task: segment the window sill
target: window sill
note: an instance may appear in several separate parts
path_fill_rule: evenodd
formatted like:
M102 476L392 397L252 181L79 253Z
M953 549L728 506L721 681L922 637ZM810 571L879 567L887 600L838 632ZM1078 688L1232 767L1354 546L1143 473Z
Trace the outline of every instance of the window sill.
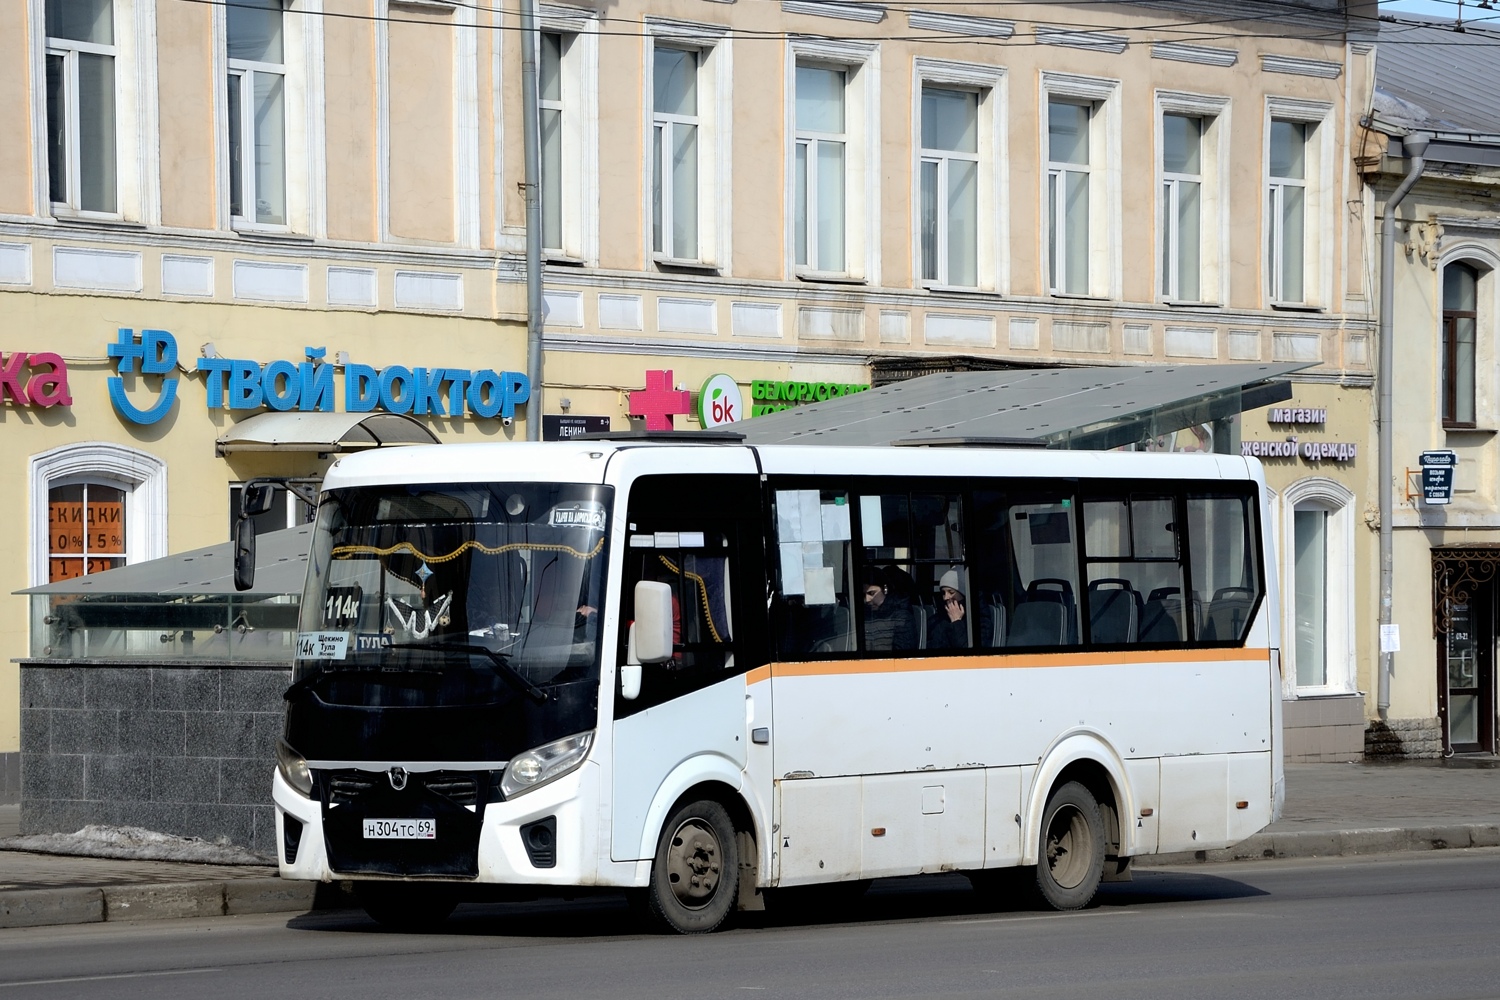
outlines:
M582 258L559 253L543 252L543 258L544 264L575 268L587 267L587 262Z
M1326 307L1299 303L1271 302L1268 307L1273 310L1289 312L1314 313L1319 314L1328 312Z
M231 227L234 234L242 238L275 242L289 242L310 244L316 241L313 237L306 234L296 233L285 227L263 227L234 222Z
M666 258L657 258L653 261L659 270L667 272L687 273L716 276L722 272L718 265L704 262Z
M832 273L812 272L798 272L795 276L798 281L810 283L865 286L869 282L864 278Z
M1048 294L1053 298L1080 301L1109 302L1114 301L1111 297L1098 295L1050 291Z
M939 284L927 284L923 286L924 290L930 293L941 293L961 295L997 295L996 290L970 286L954 286Z
M1202 301L1174 300L1163 300L1163 304L1174 309L1193 309L1222 310L1223 303Z
M1492 435L1496 433L1500 430L1492 427L1443 425L1442 429L1445 434L1472 435Z
M119 215L80 212L61 206L54 205L51 214L54 221L62 225L75 226L91 226L115 229L143 230L147 228L144 223L126 219Z

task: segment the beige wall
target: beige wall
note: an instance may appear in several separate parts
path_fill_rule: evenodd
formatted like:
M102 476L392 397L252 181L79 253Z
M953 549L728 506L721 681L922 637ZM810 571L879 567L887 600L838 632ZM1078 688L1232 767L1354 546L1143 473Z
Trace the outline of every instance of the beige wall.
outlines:
M162 178L162 220L164 225L198 229L214 229L218 216L218 172L215 160L221 141L210 125L214 120L215 85L212 52L212 8L208 6L169 4L159 6L156 18L160 51L172 53L172 57L158 59Z
M455 236L453 83L454 17L450 12L430 12L413 7L398 7L399 19L390 21L388 31L390 164L389 169L389 228L392 236L449 243Z
M325 51L339 53L337 58L327 60L325 86L327 173L327 220L330 239L372 242L379 240L376 136L378 127L374 83L376 78L375 23L362 18L372 12L368 0L331 0L328 10L352 16L326 18L324 24Z
M17 1L0 5L0 94L7 95L0 103L0 134L6 137L0 148L0 213L27 213L33 210L32 130L31 115L33 97L30 64L31 48L29 41L30 26L25 5Z

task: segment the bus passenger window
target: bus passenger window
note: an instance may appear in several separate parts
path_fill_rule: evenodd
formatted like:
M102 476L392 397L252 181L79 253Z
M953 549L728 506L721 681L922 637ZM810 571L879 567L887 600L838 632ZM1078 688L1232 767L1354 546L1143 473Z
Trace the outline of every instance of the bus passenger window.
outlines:
M851 570L852 519L848 493L842 491L798 490L775 490L773 498L775 525L775 581L773 597L773 623L778 658L789 660L807 659L856 650L854 603L862 598L856 593Z
M1085 550L1088 578L1086 606L1091 644L1112 645L1132 643L1175 644L1188 641L1182 594L1183 581L1176 534L1175 498L1171 496L1118 496L1086 499L1083 503Z
M961 503L956 494L913 492L859 496L859 519L861 543L859 578L865 593L863 612L863 648L871 651L954 650L971 648L977 617L970 612Z
M1195 593L1203 595L1202 620L1198 637L1205 641L1243 641L1249 626L1250 616L1261 594L1261 587L1256 568L1258 558L1251 533L1254 529L1253 496L1190 495L1187 500L1191 553L1190 571Z
M1005 536L1009 543L1012 578L1009 584L1005 607L1007 623L1005 641L1007 647L1061 647L1078 645L1080 635L1073 500L1068 496L1037 496L1014 497L1006 504Z

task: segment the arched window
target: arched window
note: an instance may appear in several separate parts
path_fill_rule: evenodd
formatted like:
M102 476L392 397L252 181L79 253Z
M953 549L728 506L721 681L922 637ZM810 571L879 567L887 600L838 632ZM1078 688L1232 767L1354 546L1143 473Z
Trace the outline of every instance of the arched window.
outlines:
M1455 262L1444 268L1443 278L1441 419L1445 427L1476 427L1475 383L1476 361L1476 337L1479 273L1475 267L1463 262Z
M1288 663L1287 675L1298 695L1348 693L1355 691L1353 616L1353 493L1335 480L1313 476L1290 485L1283 494L1282 566L1284 621L1283 654Z
M101 571L167 554L166 500L166 466L162 459L132 448L97 441L55 448L31 459L31 583L37 585Z

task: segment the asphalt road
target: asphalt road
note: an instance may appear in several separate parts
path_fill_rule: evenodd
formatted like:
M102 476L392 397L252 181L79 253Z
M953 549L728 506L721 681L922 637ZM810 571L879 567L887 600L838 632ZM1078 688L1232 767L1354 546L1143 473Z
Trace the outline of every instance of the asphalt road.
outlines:
M448 997L650 1000L773 997L813 1000L852 998L1151 998L1444 998L1500 998L1500 954L1493 917L1500 902L1500 849L1370 858L1232 864L1138 872L1134 883L1105 886L1098 908L1071 914L986 911L960 877L878 883L853 912L820 920L793 913L708 937L684 938L640 934L622 900L607 898L561 903L461 908L441 934L401 935L382 932L357 912L337 912L298 917L242 917L0 931L0 999L100 997L333 997L366 1000Z

